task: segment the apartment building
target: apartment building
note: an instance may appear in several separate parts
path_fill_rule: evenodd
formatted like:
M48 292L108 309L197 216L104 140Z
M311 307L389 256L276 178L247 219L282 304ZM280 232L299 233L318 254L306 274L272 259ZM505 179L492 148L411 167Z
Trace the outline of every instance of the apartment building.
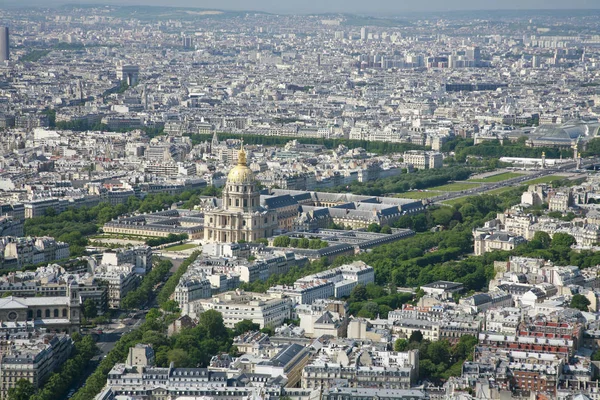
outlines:
M443 167L443 157L442 153L436 152L423 151L415 150L411 150L403 153L403 158L405 163L413 165L415 169L421 170L428 169L434 169Z
M261 329L267 326L276 327L282 325L285 319L291 318L293 301L289 298L273 294L265 294L237 291L232 291L219 294L209 299L201 299L189 302L187 306L181 313L190 315L193 318L208 310L216 310L222 314L225 326L233 328L235 324L243 320L250 320L254 323L258 323Z
M15 387L17 382L22 379L30 381L36 389L41 387L51 374L67 360L73 347L73 343L68 335L48 334L25 337L16 333L3 340L2 346L3 350L0 356L0 398L6 399L10 388Z

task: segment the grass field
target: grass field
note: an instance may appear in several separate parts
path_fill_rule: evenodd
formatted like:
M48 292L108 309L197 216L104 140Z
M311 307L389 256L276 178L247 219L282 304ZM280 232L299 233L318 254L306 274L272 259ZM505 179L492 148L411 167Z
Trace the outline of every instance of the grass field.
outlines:
M524 184L529 185L534 184L549 183L555 180L562 179L565 177L554 175L548 175L550 176L546 176L531 180L526 181L521 184Z
M412 199L423 199L433 197L440 195L440 192L432 191L421 191L423 192L415 191L410 191L412 192L407 192L398 194L397 197L401 198Z
M467 197L458 197L460 198L456 198L444 201L441 203L443 204L451 206L453 206L460 203L464 203L467 199Z
M178 245L167 247L163 250L168 251L183 251L188 250L199 246L196 244L180 244L182 245Z
M490 176L483 178L468 179L471 180L469 181L484 183L492 183L501 182L510 179L522 176L523 174L519 173L509 172L506 172Z
M485 192L485 194L494 195L498 195L511 190L516 189L514 188L518 186L507 186L509 187L504 187L500 188Z
M452 183L436 187L431 188L430 190L434 191L449 192L453 192L467 190L475 188L480 186L479 184L475 183L468 183L461 182L457 183Z

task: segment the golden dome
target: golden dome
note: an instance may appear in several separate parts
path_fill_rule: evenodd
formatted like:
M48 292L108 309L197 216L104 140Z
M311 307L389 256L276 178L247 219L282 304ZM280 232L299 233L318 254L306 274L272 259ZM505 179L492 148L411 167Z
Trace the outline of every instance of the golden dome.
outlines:
M229 172L227 182L231 184L246 184L254 182L254 174L252 170L247 166L246 155L242 145L241 149L238 153L238 164Z

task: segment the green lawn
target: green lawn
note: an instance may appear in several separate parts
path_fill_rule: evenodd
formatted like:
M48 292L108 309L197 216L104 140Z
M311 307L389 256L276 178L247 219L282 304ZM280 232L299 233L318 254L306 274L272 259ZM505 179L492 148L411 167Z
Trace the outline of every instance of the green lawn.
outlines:
M475 183L457 182L459 183L452 183L436 187L430 188L430 190L434 191L449 192L453 192L467 190L475 188L480 186L479 184Z
M518 177L524 175L520 173L509 172L505 172L496 175L488 176L484 178L481 178L469 179L470 181L484 183L492 183L501 182L510 179Z
M548 175L550 176L546 176L531 180L526 181L522 183L528 185L545 183L549 183L555 180L561 179L565 178L564 177L556 175Z
M508 187L504 187L496 189L490 191L486 191L484 194L494 195L498 195L511 190L515 189L515 186L506 186Z
M464 203L467 199L466 195L465 197L461 197L448 200L442 202L442 204L453 206L457 204Z
M410 191L412 192L407 192L398 194L397 197L401 198L412 199L423 199L433 197L440 195L440 192L432 191L421 191L423 192L415 191Z
M196 244L182 244L180 245L170 246L165 248L164 250L167 251L183 251L188 250L199 246Z

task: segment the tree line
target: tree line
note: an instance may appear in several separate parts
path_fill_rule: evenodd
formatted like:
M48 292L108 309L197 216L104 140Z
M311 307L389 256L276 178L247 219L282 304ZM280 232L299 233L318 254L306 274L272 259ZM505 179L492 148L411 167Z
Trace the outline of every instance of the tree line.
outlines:
M178 242L183 241L188 239L188 234L172 234L172 233L165 237L148 238L145 242L145 244L151 247L161 246L161 245Z
M526 144L528 139L525 136L514 142L496 140L488 141L475 145L473 139L456 138L444 144L441 151L449 152L453 151L455 155L454 157L456 161L464 163L471 156L487 158L515 157L536 158L541 158L543 152L547 158L568 158L572 157L572 151L568 150L562 150L552 147L528 147Z
M122 301L122 308L129 310L141 308L145 304L150 302L154 296L153 292L156 285L165 280L173 265L170 260L160 260L142 279L141 283L137 288L129 292Z
M186 191L180 194L172 195L164 193L150 194L143 199L132 196L128 198L126 202L115 206L104 201L93 207L70 208L60 213L51 208L47 209L45 215L24 220L24 232L26 236L50 236L60 241L68 243L70 247L70 253L73 258L85 254L85 247L90 243L87 237L98 233L102 225L122 215L134 212L147 213L168 209L175 202L187 202L199 196L215 194L215 189L211 187L201 189Z
M200 256L201 252L199 251L194 251L189 257L184 260L175 273L171 275L157 296L158 303L162 308L166 308L171 296L174 292L176 287L179 282L180 278L186 273L190 265Z
M331 188L323 188L321 191L337 193L352 193L358 195L377 196L381 196L392 193L401 193L413 190L426 189L446 184L451 181L460 181L468 179L478 169L462 166L450 166L445 168L420 170L413 173L405 173L382 179L371 180L364 182L354 181L348 185L344 185Z
M342 139L326 139L304 138L284 136L270 136L247 134L235 134L218 132L218 136L220 140L233 139L243 139L245 144L252 145L277 146L283 146L290 141L295 140L302 144L321 145L328 149L334 149L341 145L348 147L349 149L362 148L371 153L381 154L400 153L411 150L429 150L424 146L408 143L394 143L374 141ZM188 134L194 145L212 140L212 134Z
M29 380L22 379L17 382L15 387L8 390L8 400L53 400L65 397L70 388L82 377L90 361L98 351L98 349L90 335L83 337L80 334L76 333L71 336L74 343L74 348L68 360L62 365L58 371L52 373L48 379L38 391Z

